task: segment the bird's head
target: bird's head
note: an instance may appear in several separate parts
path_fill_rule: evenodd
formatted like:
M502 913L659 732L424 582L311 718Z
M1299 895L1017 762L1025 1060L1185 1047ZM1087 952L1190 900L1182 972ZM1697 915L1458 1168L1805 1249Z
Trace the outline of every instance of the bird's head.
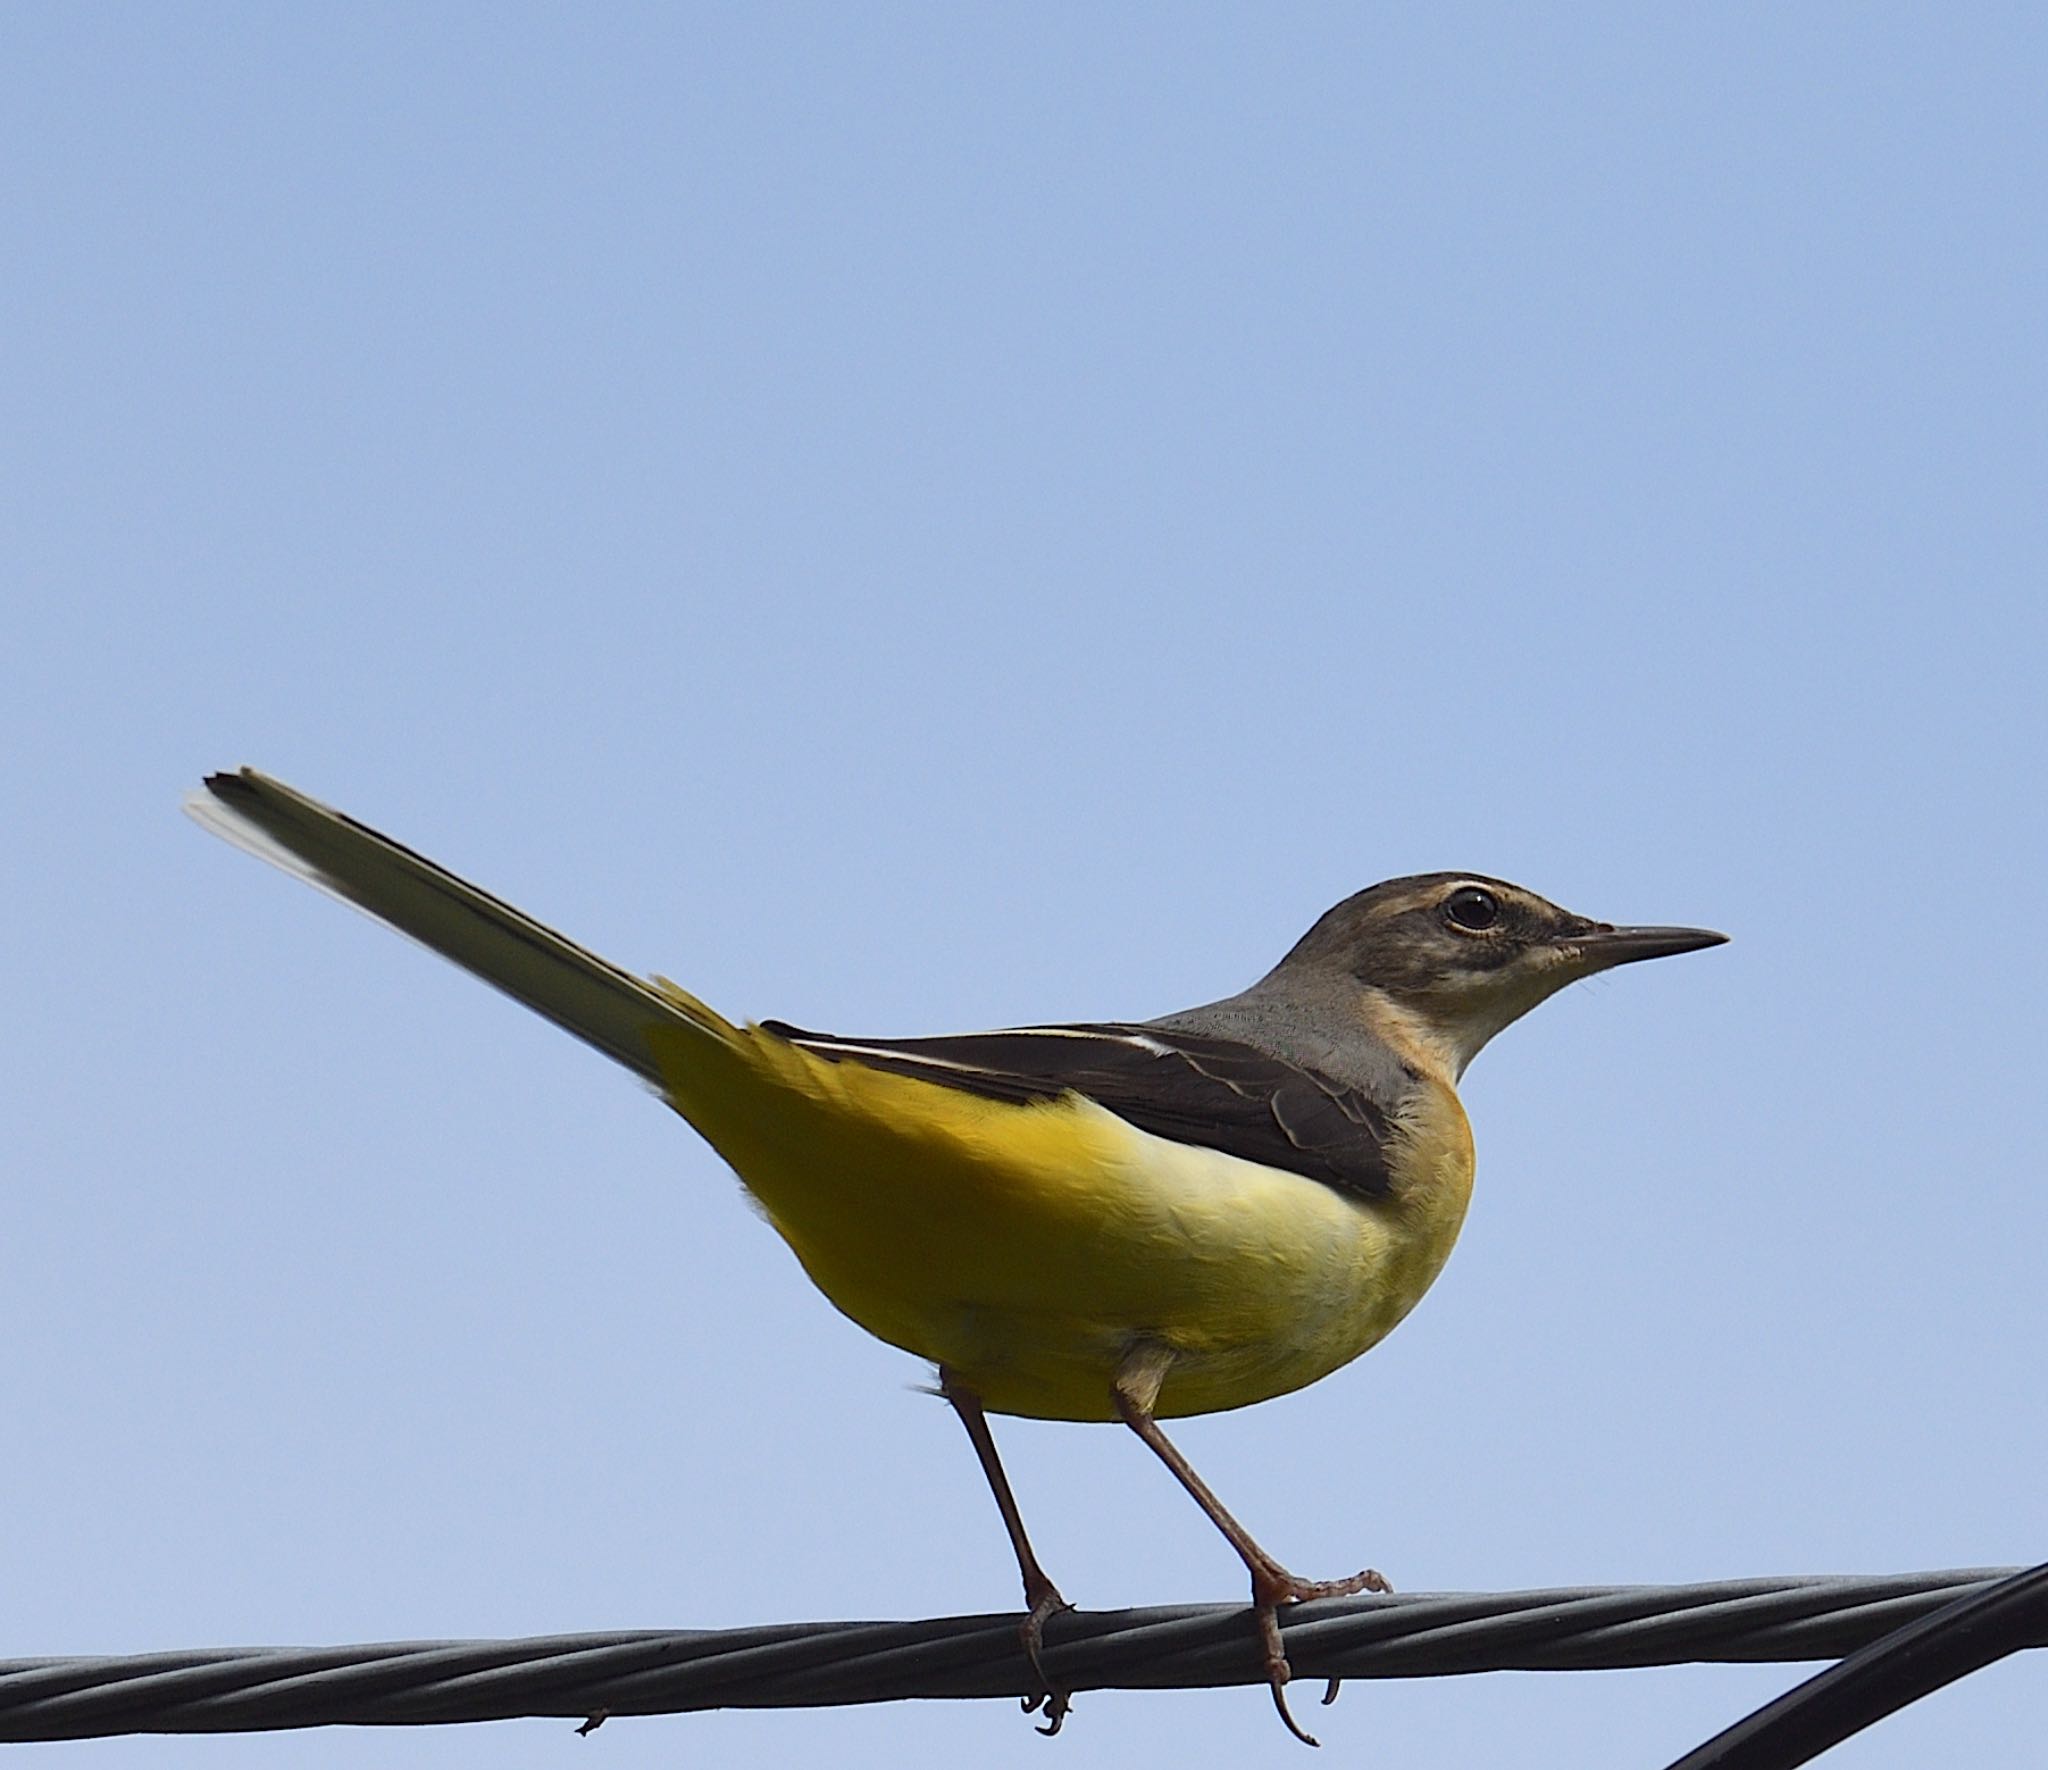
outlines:
M1618 965L1722 944L1725 934L1687 927L1617 926L1574 914L1521 887L1480 875L1448 872L1395 878L1353 895L1325 913L1282 962L1280 970L1316 975L1326 988L1334 976L1355 992L1374 1029L1411 1057L1455 1080L1486 1041L1568 983Z

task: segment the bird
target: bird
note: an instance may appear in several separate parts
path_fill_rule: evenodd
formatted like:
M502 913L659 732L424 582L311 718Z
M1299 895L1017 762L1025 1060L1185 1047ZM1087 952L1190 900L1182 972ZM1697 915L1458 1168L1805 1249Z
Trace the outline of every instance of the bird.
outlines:
M1038 1025L938 1037L844 1037L773 1020L731 1022L668 979L625 971L390 838L253 768L207 775L186 806L204 826L411 936L577 1036L639 1077L722 1156L825 1297L866 1331L925 1360L970 1439L1016 1557L1026 1600L1019 1636L1037 1687L1023 1705L1057 1732L1071 1704L1042 1662L1044 1625L1068 1604L1034 1554L987 1416L1124 1423L1154 1452L1245 1563L1266 1685L1289 1732L1314 1745L1289 1711L1281 1607L1390 1587L1373 1568L1335 1581L1299 1579L1254 1540L1174 1446L1160 1422L1249 1406L1314 1384L1376 1345L1410 1312L1442 1270L1467 1214L1475 1146L1455 1087L1474 1055L1504 1028L1570 983L1619 965L1721 945L1726 935L1690 926L1618 926L1570 913L1523 887L1472 872L1395 877L1348 896L1322 915L1266 975L1236 994L1154 1019Z

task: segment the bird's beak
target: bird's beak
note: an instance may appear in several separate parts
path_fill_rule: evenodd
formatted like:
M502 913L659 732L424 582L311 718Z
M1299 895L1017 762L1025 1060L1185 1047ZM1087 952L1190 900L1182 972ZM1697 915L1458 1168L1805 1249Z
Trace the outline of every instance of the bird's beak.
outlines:
M1718 932L1694 928L1653 926L1615 927L1601 925L1588 932L1566 937L1558 944L1578 957L1586 971L1598 971L1641 960L1685 953L1726 943L1728 936Z

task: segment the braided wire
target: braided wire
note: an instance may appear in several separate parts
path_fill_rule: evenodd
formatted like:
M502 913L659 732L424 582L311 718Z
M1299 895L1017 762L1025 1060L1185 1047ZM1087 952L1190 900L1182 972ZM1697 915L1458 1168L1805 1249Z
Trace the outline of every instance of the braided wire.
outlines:
M918 1698L1020 1697L1035 1689L1013 1613L900 1622L789 1624L709 1631L639 1631L313 1648L220 1649L0 1661L0 1743L159 1733L239 1732L332 1725L413 1725L531 1717L590 1718L710 1709L840 1705ZM1604 1669L1701 1662L1837 1659L2009 1575L2011 1568L1876 1576L1772 1578L1685 1585L1569 1588L1509 1593L1399 1595L1319 1602L1286 1615L1286 1648L1299 1678L1393 1678L1511 1670ZM1180 1688L1264 1683L1260 1652L1241 1606L1194 1606L1061 1614L1046 1627L1046 1670L1065 1689ZM2048 1645L2047 1622L2029 1631L2027 1645Z

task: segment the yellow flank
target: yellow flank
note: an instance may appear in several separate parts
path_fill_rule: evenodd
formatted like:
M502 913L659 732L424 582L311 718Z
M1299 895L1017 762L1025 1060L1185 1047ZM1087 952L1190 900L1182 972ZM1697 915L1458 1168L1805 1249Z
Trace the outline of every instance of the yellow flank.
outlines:
M1414 1306L1447 1259L1469 1200L1473 1152L1465 1118L1449 1088L1430 1086L1394 1140L1395 1197L1364 1202L1303 1177L1145 1133L1078 1095L1020 1106L810 1053L755 1027L735 1028L667 983L660 987L691 1024L656 1027L650 1036L670 1102L732 1165L823 1293L877 1337L957 1371L992 1411L1058 1420L1112 1420L1111 1377L1135 1344L1159 1343L1175 1354L1156 1409L1163 1418L1237 1408L1310 1384L1373 1346Z

